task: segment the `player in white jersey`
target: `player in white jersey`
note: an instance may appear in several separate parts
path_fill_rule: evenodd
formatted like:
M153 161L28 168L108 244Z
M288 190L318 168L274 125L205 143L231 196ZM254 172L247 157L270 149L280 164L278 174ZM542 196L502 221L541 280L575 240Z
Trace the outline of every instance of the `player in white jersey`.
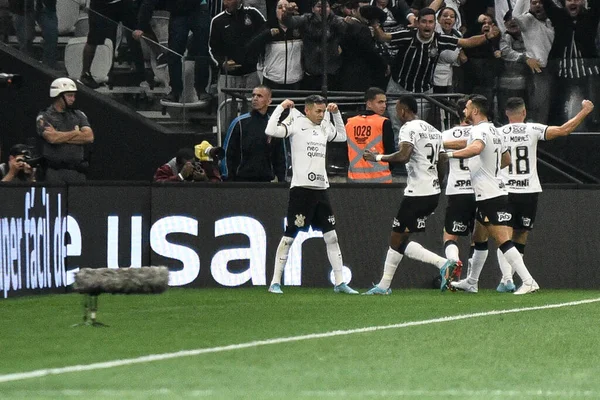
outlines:
M517 97L508 99L505 110L509 123L500 129L506 146L511 155L511 164L506 168L502 169L501 176L509 195L508 199L512 215L512 239L518 251L524 256L529 231L533 228L537 212L538 196L542 189L537 171L537 141L552 140L558 137L566 136L573 132L594 109L593 103L588 100L583 100L581 109L578 114L561 126L549 126L541 124L524 122L527 116L525 104L522 98ZM500 251L498 253L498 260L502 273L502 279L496 290L500 292L510 292L515 289L512 274L512 270Z
M471 178L467 160L451 159L449 163L446 191L447 201L443 237L444 251L447 258L459 260L458 238L470 235L474 228L476 207L475 196L471 184ZM444 148L447 151L464 148L470 135L471 126L464 116L464 109L466 105L467 99L461 99L457 102L458 112L461 120L459 125L442 133Z
M287 214L287 226L276 252L274 274L269 289L271 293L282 294L281 279L291 246L299 230L307 230L310 226L322 230L329 260L332 266L335 280L334 293L359 294L343 281L343 262L335 226L335 219L326 190L329 186L326 170L326 150L328 141L346 142L345 126L336 103L326 104L326 99L318 95L311 95L305 99L305 116L295 109L293 101L287 99L277 106L269 119L265 132L269 136L290 139L293 174L291 184ZM290 115L280 124L280 118L285 109L290 109ZM329 121L332 114L335 126Z
M499 170L510 164L510 156L500 134L488 119L489 107L488 100L482 95L472 95L467 103L465 110L465 115L473 124L466 148L453 152L448 152L443 156L449 158L468 159L472 185L474 190L477 204L476 225L474 236L475 243L487 243L488 236L492 236L508 262L520 277L523 283L515 294L524 294L534 292L540 288L527 269L520 254L511 240L512 231L509 225L512 217L508 206L507 193L504 189L504 185L499 177ZM476 263L474 258L470 275L466 279L450 283L454 288L476 293L478 280L484 262Z
M379 155L365 149L363 158L368 161L382 161L406 164L408 179L403 199L396 217L393 222L389 248L385 260L383 275L379 283L364 294L371 295L386 295L391 293L390 285L396 270L403 256L431 264L439 268L442 281L440 290L445 291L453 280L460 276L461 261L445 259L426 249L416 242L409 240L411 233L425 231L426 220L438 205L440 190L440 176L444 177L443 173L438 174L437 166L439 153L442 148L442 134L428 123L417 118L418 107L414 96L402 95L396 105L396 112L403 125L400 131L399 144L399 151L389 155Z

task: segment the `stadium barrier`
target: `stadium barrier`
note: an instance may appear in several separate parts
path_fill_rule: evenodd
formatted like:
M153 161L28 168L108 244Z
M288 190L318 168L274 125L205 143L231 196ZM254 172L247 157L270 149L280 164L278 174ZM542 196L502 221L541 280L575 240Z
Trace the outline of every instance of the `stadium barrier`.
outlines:
M138 267L146 265L165 265L170 269L169 286L211 287L263 286L270 282L276 248L283 231L288 191L286 184L200 184L194 185L103 182L80 186L58 187L0 185L0 298L47 293L65 293L73 282L73 273L81 267ZM547 186L540 197L537 220L526 251L525 261L542 288L597 288L600 275L596 266L600 233L597 227L600 221L595 205L599 186ZM380 278L392 221L402 197L403 185L334 185L330 191L347 276L354 287L365 288ZM291 251L284 277L284 285L315 287L331 287L331 269L327 260L321 232L310 231L299 235ZM430 288L437 272L434 267L404 259L392 284L396 288ZM439 254L443 254L441 238L446 201L443 195L437 210L427 222L427 232L413 235L413 239ZM480 288L494 288L500 275L496 262L495 247L491 245L489 257L480 282ZM466 240L459 243L463 259L469 253Z

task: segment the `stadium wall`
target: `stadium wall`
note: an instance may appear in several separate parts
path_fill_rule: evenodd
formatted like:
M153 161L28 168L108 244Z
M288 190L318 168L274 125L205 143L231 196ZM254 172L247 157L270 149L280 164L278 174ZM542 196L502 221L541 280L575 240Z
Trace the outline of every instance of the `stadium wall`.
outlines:
M121 267L153 265L166 265L171 269L170 285L189 287L225 287L265 285L270 281L275 252L283 230L288 190L285 185L230 184L226 185L156 185L107 182L82 186L54 187L0 186L0 298L46 293L64 293L73 279L73 272L82 267ZM597 288L600 276L597 267L600 217L595 206L599 187L593 186L546 187L540 198L536 227L529 239L525 259L528 267L543 288ZM365 289L380 278L392 221L402 197L402 185L334 185L330 191L344 263L351 275L351 286ZM324 287L330 285L330 269L320 231L300 234L290 254L284 280L285 285ZM393 282L393 288L430 288L437 273L434 267L404 259ZM443 196L436 212L427 222L427 232L413 235L413 239L439 254L443 254L441 236L446 201ZM480 283L481 288L494 288L500 276L493 247ZM462 258L468 254L468 243L461 242Z

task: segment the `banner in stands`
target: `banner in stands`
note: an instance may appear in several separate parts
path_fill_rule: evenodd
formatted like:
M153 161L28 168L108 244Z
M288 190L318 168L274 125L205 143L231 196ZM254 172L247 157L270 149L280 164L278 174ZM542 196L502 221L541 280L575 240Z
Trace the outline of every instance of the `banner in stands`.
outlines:
M284 229L288 190L284 185L120 185L93 184L66 188L20 187L0 186L3 202L0 212L0 290L4 298L37 293L64 292L80 268L114 268L164 265L170 268L170 286L206 287L266 286L270 282L276 249ZM589 288L600 273L592 267L597 257L595 244L600 241L597 225L598 217L589 203L595 196L596 190L545 190L541 197L536 228L530 237L525 260L531 272L544 287ZM366 288L379 280L388 245L391 223L401 199L402 187L396 185L374 186L340 185L330 189L347 281L356 288ZM300 234L292 247L285 270L283 284L287 286L332 287L332 276L321 232L311 230ZM438 270L433 266L404 259L394 278L393 288L431 287ZM425 247L443 255L442 236L445 201L443 196L437 210L427 221L427 232L410 236ZM491 246L486 267L480 281L480 287L495 287L500 274L496 264L495 247ZM461 254L465 259L468 252L467 239L460 241ZM547 238L556 238L548 245ZM566 211L563 204L571 204ZM562 232L559 240L555 232Z

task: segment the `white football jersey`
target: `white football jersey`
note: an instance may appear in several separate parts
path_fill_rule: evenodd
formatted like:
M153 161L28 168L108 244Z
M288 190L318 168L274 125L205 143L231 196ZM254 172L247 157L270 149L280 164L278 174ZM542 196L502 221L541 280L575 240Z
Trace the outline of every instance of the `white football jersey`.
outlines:
M501 171L501 177L508 191L512 193L532 193L541 192L542 190L537 171L537 144L539 140L545 140L545 135L548 125L533 123L515 123L503 126L500 130L505 144L511 155L511 164Z
M471 177L468 165L469 159L459 159L453 158L449 160L449 171L446 189L446 195L469 194L474 193L471 183ZM442 133L443 142L455 140L468 140L470 134L471 126L457 126ZM453 151L447 149L445 151Z
M295 108L290 109L290 114L280 125L278 122L284 110L279 104L274 111L269 120L266 130L267 135L279 137L288 137L290 141L293 174L291 183L291 187L297 186L323 190L328 188L329 184L326 169L326 158L327 142L333 141L338 142L346 141L345 127L340 112L332 114L325 112L325 116L320 125L313 124L309 119ZM332 115L335 126L329 121Z
M404 141L413 144L413 150L409 160L406 164L407 175L407 185L403 195L408 196L427 196L440 193L440 184L437 169L438 156L443 146L442 135L436 128L424 121L418 119L407 122L401 127L399 135L399 148Z
M471 175L471 181L476 197L476 201L480 201L497 197L508 194L505 190L499 174L502 156L503 153L507 150L500 133L490 122L482 122L472 127L469 138L467 142L468 145L477 140L481 140L486 145L479 155L469 159L469 168Z

